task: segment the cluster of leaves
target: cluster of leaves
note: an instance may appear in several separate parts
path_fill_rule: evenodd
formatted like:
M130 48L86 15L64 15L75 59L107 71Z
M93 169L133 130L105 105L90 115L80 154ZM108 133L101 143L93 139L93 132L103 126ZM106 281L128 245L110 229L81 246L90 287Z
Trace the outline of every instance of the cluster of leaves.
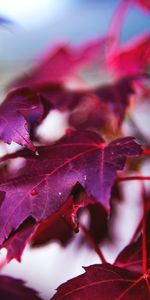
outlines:
M30 242L34 246L57 239L65 246L73 236L73 232L78 232L81 226L103 263L85 268L84 274L61 285L53 299L101 299L108 300L111 287L111 300L137 299L141 300L150 299L150 287L149 258L150 241L146 230L149 226L146 216L148 209L144 211L144 216L134 240L118 257L112 265L108 264L100 250L99 243L107 233L109 211L114 189L119 189L119 181L133 178L119 177L118 171L123 171L128 156L137 161L137 156L144 160L144 154L149 152L143 150L134 137L125 137L122 132L122 124L130 111L131 103L134 95L135 103L138 96L139 85L144 96L145 83L149 77L148 73L150 65L150 37L147 33L136 41L131 41L129 45L118 46L117 51L111 51L114 43L115 37L100 38L75 49L67 45L63 45L47 53L37 66L33 68L28 76L22 76L9 85L9 91L0 108L0 139L6 143L16 142L24 148L14 153L6 155L1 158L0 181L0 247L7 248L7 263L14 258L21 262L21 257L26 244ZM55 143L43 145L36 133L38 127L52 109L63 111L69 111L69 127L63 137ZM113 74L113 82L105 85L89 86L72 89L67 86L70 79L74 79L97 63L104 70ZM39 299L35 292L24 287L20 281L1 276L0 287L0 296L4 299L11 295L11 299ZM80 221L80 211L86 208L89 212L90 218L89 228L84 228ZM17 158L21 158L23 163L20 167L10 172L9 164ZM128 1L132 4L136 4L149 11L149 1ZM132 169L132 164L128 163L128 171ZM147 200L143 192L143 204ZM136 240L139 233L140 237Z

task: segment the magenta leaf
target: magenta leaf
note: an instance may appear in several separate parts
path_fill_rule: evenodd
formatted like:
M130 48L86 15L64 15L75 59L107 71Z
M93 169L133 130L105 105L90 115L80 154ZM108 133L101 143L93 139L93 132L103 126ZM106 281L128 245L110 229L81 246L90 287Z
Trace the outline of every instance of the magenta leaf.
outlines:
M20 225L18 229L10 235L8 239L3 243L2 248L7 248L7 255L6 260L8 264L14 258L20 262L25 247L30 241L32 246L36 246L48 242L52 240L59 240L64 246L67 245L73 236L73 232L79 232L78 216L77 214L79 210L89 204L95 204L95 200L87 197L86 193L83 190L80 186L76 186L73 193L69 196L64 206L60 209L58 214L54 214L40 224L35 224L35 221L31 218L27 219L22 225ZM33 196L35 191L32 191Z
M38 156L28 150L16 153L16 157L19 156L26 158L26 165L13 176L6 180L0 182L0 189L5 195L0 208L0 244L2 244L12 231L17 229L30 215L38 222L45 220L60 209L64 204L72 190L74 186L78 183L83 187L88 195L93 197L106 206L108 206L111 193L111 189L116 177L117 170L122 170L125 164L126 156L138 156L142 151L140 146L133 137L127 137L118 139L107 145L99 135L93 132L87 131L80 132L76 131L68 136L66 136L52 146L38 147Z
M141 237L138 241L129 245L120 253L115 262L115 265L121 267L125 268L129 270L138 272L142 272L142 264L143 260L142 255L142 242ZM150 268L150 255L149 257L150 249L150 238L148 241L148 258L147 256L148 264L148 268Z
M18 230L11 234L10 236L5 242L2 247L6 248L7 250L7 255L6 260L8 264L14 258L19 262L21 262L21 258L25 247L30 240L37 226L33 220L28 220L22 224L18 229Z
M40 86L44 84L55 83L59 83L63 81L70 75L78 69L83 68L83 67L92 63L103 56L107 46L110 41L108 38L98 38L85 44L75 48L67 44L53 48L53 49L48 50L44 57L41 58L37 66L31 70L29 74L21 77L11 84L11 87L27 87L34 88Z
M30 139L29 131L32 124L40 121L42 117L43 112L43 108L40 102L39 96L31 91L29 88L15 90L9 93L5 100L0 107L0 139L9 144L13 141L21 145L25 146L34 151L35 148Z
M100 265L93 265L85 268L85 273L75 278L70 280L58 287L57 292L51 300L74 300L78 299L99 300L101 299L106 300L134 300L136 299L141 300L150 299L150 276L148 273L147 276L137 273L131 272L125 269L121 268L108 264L104 264Z
M88 231L88 233L91 237L94 242L98 245L106 236L108 232L108 213L104 206L99 203L94 203L96 204L88 205L87 207L89 215L89 223L88 227L86 224L86 228ZM86 242L87 237L85 236L79 241L79 245L81 245ZM89 242L88 246L91 246Z
M1 275L0 278L0 299L3 300L38 300L42 299L38 296L37 292L30 288L24 286L24 282L23 281L18 279L12 278L8 276Z
M50 242L52 240L59 240L64 246L67 245L73 236L73 230L76 234L79 230L79 221L80 219L78 215L79 215L80 209L91 204L94 205L96 201L88 196L79 184L77 184L68 198L65 204L61 209L61 213L54 215L54 217L51 216L37 227L37 229L33 235L32 240L32 245L35 246L46 242Z
M119 75L120 76L124 76L131 75L142 74L148 70L150 63L150 35L148 34L143 36L142 36L135 40L129 41L131 42L124 45L123 45L121 49L117 51L117 54L112 55L110 58L110 63L109 61L110 67L112 67Z
M130 102L130 96L135 93L133 87L133 83L136 78L132 78L124 78L112 84L108 84L103 86L98 87L90 91L85 92L77 97L74 92L74 99L72 98L74 104L75 101L76 106L72 113L70 117L70 122L73 127L80 129L95 128L99 128L108 131L112 129L116 130L116 128L120 125L123 120L125 112Z
M65 215L60 215L60 216L53 221L52 222L52 217L49 218L38 226L37 229L33 235L32 240L32 246L36 246L53 241L54 240L58 240L62 245L63 246L67 246L68 244L75 235L72 229L75 229L65 217ZM92 238L97 244L106 236L107 230L107 213L104 207L99 203L92 203L88 205L86 204L86 210L88 211L89 215L89 222L87 230L88 230L89 234ZM80 225L80 212L82 212L82 210L80 210L75 213L74 209L70 207L72 209L68 212L75 215L74 216L75 220L79 220L78 221ZM80 239L79 244L80 245L84 244L85 245L90 246L87 242L86 238L85 236ZM76 206L78 210L82 207L79 205L79 201L77 202L76 200L76 204L74 201L74 206ZM80 202L84 204L83 206L85 206L84 202ZM80 200L83 201L83 199ZM87 203L87 198L86 201ZM90 198L89 201L90 203Z
M64 246L66 246L69 242L73 236L73 232L71 227L69 223L61 216L60 217L53 221L52 223L51 218L52 217L49 218L45 221L40 224L32 238L32 245L33 247L47 243L53 241L57 240L58 241Z
M38 93L41 95L43 105L46 106L45 113L46 113L52 108L57 109L63 111L68 110L72 113L69 118L69 122L71 126L77 129L100 129L107 132L113 131L116 132L124 118L125 112L128 107L130 103L130 99L131 95L135 94L135 89L133 88L133 84L135 81L141 79L137 76L132 76L134 77L123 78L111 84L102 85L95 88L82 90L71 90L64 88L62 84L48 85L44 85L37 88Z
M149 12L150 12L150 1L148 0L133 0L133 2L134 2L138 5L143 9Z

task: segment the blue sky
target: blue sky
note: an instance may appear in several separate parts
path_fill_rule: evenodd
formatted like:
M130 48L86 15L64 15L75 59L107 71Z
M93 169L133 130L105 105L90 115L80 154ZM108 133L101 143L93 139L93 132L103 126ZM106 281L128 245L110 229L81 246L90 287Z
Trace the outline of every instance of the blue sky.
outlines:
M0 60L22 60L33 59L49 46L58 41L67 41L73 44L77 44L92 38L104 35L107 31L111 17L119 2L119 0L56 0L28 0L24 1L16 0L0 0L0 15L10 18L15 24L0 28ZM149 15L145 13L138 8L132 8L124 21L122 40L126 40L150 29L150 20Z

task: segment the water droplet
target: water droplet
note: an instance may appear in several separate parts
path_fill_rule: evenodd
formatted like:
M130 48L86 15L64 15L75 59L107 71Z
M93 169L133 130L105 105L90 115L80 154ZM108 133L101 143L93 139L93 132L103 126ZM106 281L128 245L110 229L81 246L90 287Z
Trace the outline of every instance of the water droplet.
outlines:
M58 193L61 197L62 193L61 192Z
M37 194L37 192L34 188L31 192L32 197L33 196L36 196Z
M39 153L36 149L35 154L37 156L39 156Z
M69 136L71 135L72 131L70 128L67 128L65 132L66 135Z
M86 181L87 180L87 176L85 174L84 176L84 180Z

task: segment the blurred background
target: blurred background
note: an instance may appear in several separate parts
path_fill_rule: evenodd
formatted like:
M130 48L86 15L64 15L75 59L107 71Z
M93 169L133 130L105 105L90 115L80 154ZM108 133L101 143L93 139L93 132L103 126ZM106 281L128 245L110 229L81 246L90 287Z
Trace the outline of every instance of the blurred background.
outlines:
M0 26L0 92L2 92L6 83L18 74L28 69L29 64L37 59L39 55L48 48L53 45L64 41L73 44L77 45L95 37L106 34L110 24L111 18L117 7L120 1L118 0L65 0L28 0L24 3L19 0L0 0L0 17L6 18L6 22ZM136 6L134 6L129 11L127 16L124 21L121 39L125 41L135 36L140 33L147 32L150 27L150 20L149 16L145 11L141 10Z
M0 89L1 101L4 94L4 89L7 83L17 75L27 70L38 58L46 49L60 42L67 42L73 45L77 45L94 38L107 34L112 17L120 1L116 0L28 0L24 1L16 0L0 0L0 17L5 20L0 27ZM62 249L60 245L56 243L37 249L31 250L27 247L24 253L21 265L13 260L1 273L10 274L15 277L25 279L28 286L31 286L39 291L44 299L48 299L54 293L54 289L61 283L70 278L83 272L82 265L88 265L94 263L99 263L99 259L93 251L89 252L89 249L84 249L77 252L76 243L74 240L66 249ZM129 11L124 23L121 38L123 42L141 33L149 32L150 26L150 19L147 13L134 6ZM129 229L127 233L124 227L122 230L126 243L129 239L129 231L132 230L133 224L128 221ZM133 191L132 200L132 210L130 206L130 220L133 220L133 213L136 197ZM113 260L113 253L114 249L111 245L107 246L107 254L110 260ZM132 183L128 183L131 192ZM1 251L1 256L5 255L5 251ZM125 214L129 216L129 210Z

